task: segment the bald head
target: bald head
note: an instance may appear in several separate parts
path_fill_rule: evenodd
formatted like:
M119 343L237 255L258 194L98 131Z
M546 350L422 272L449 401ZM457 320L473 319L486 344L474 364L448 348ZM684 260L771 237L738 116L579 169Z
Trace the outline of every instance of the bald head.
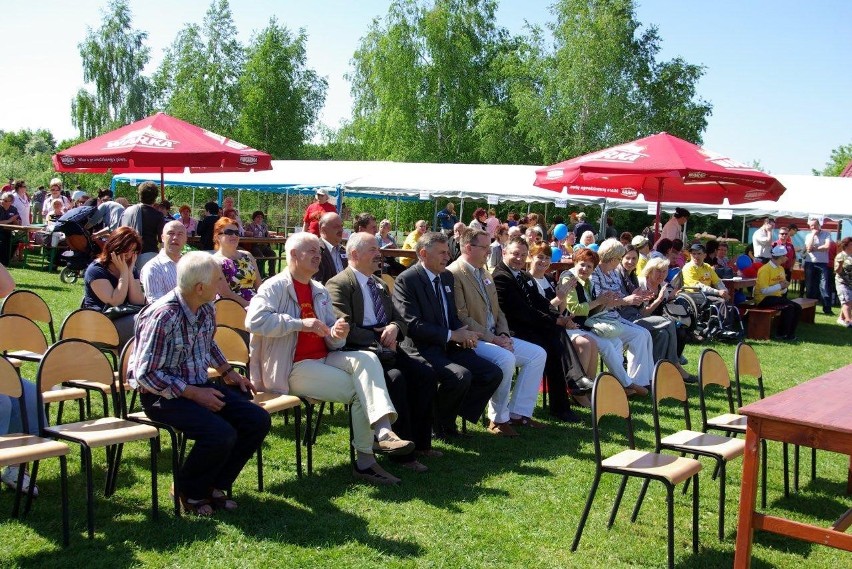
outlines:
M320 236L334 246L339 245L342 240L343 232L343 223L341 218L337 213L329 212L321 216L319 220L319 228Z
M177 261L181 256L183 249L187 242L187 234L186 229L181 221L176 220L167 223L163 226L162 236L163 247L165 252L172 260Z

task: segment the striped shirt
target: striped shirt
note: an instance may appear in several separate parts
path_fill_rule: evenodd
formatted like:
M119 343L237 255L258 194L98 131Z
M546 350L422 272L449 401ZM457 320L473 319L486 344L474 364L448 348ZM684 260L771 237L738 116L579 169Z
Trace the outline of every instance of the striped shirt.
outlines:
M176 398L181 396L187 385L199 385L208 383L207 367L221 368L228 362L213 340L215 328L215 312L211 303L203 304L194 315L178 291L174 290L143 310L137 317L135 337L136 344L129 362L128 375L132 388L142 387L165 398Z
M156 256L143 266L140 276L140 280L148 303L153 303L157 300L171 291L177 286L176 272L176 263L166 254L163 249Z

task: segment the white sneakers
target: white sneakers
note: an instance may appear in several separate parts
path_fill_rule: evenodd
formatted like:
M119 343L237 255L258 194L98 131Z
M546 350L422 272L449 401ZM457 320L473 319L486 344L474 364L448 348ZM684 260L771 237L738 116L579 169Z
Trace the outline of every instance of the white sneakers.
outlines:
M845 321L844 321L842 318L842 317L837 319L837 324L841 326L848 327L852 327L852 323Z
M17 488L17 481L19 473L19 466L10 466L5 468L0 476L0 480L6 485L13 490ZM23 481L22 486L25 493L29 491L31 481L29 476L26 472L23 477ZM37 497L39 492L37 485L33 489L33 496Z

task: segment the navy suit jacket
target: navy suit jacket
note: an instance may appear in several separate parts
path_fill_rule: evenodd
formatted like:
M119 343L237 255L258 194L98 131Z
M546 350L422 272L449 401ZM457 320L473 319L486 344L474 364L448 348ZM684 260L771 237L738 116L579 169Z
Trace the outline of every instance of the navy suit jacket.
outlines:
M434 293L434 284L429 280L424 268L419 263L402 272L396 279L393 295L394 306L407 326L407 337L402 346L407 353L427 357L429 352L437 350L445 353L448 344L447 339L449 332L464 326L458 318L454 295L454 276L446 270L439 275L445 298L449 328L443 324L440 308Z

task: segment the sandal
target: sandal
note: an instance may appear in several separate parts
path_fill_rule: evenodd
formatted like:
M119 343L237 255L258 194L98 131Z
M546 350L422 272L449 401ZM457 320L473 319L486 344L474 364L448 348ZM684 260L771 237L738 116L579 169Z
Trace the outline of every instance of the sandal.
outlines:
M200 517L209 517L213 515L214 511L213 506L210 499L198 499L198 500L187 498L183 493L179 494L179 499L184 511Z
M233 511L238 508L238 504L233 500L229 498L226 493L221 490L213 489L211 492L210 500L215 508L227 511Z

